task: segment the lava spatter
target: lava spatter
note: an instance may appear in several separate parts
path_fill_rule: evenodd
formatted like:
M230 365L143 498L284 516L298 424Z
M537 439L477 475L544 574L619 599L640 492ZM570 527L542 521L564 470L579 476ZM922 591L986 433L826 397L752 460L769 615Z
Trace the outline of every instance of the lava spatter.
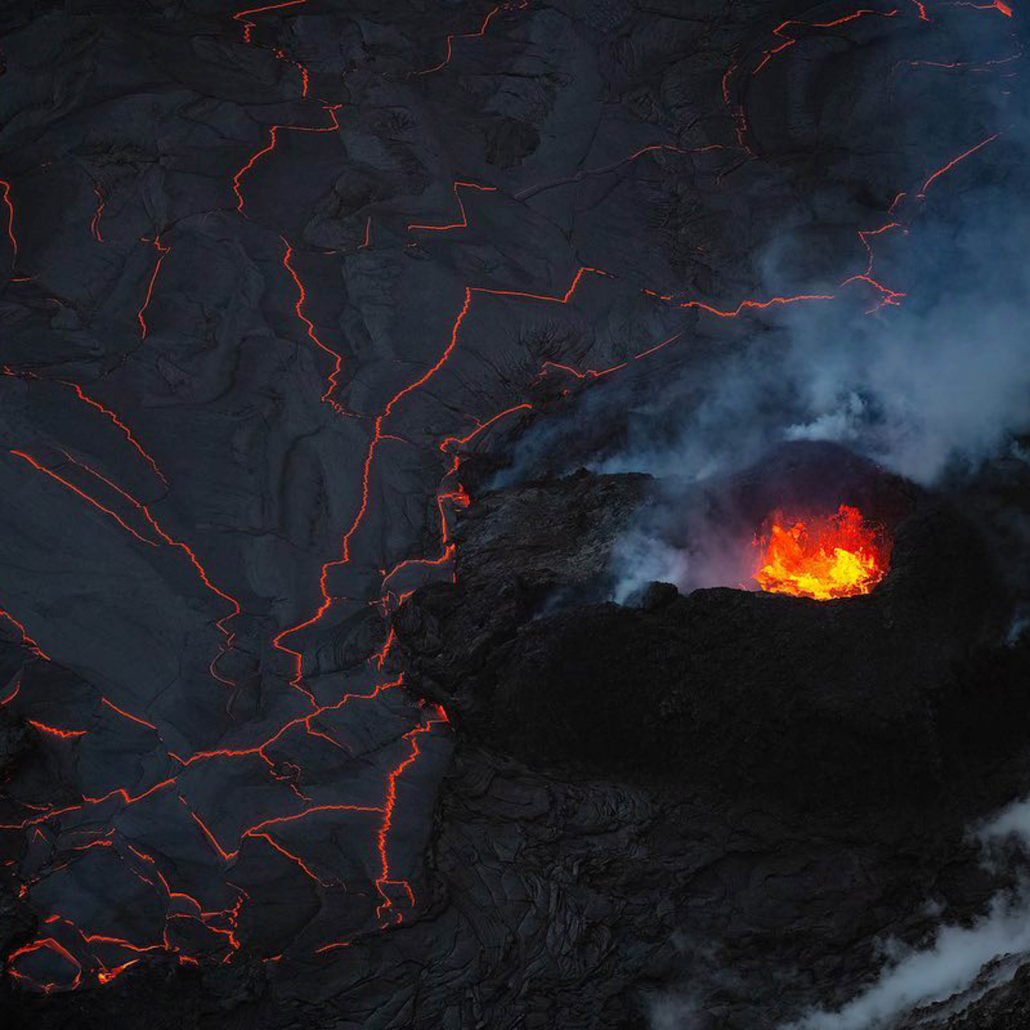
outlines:
M378 446L389 436L383 430L385 421L389 419L404 398L424 386L447 364L457 347L461 328L470 311L474 297L496 297L563 305L568 304L586 276L609 277L609 273L597 268L584 266L578 269L564 294L554 295L526 291L466 286L463 303L452 325L450 338L439 359L420 376L397 392L387 403L375 420L363 467L361 501L354 518L342 538L341 556L323 564L320 578L321 604L308 618L280 632L273 640L273 647L292 656L294 664L293 686L308 693L302 685L302 653L284 645L284 640L298 632L316 626L331 608L333 600L327 589L327 580L331 571L349 562L351 541L364 519L368 509L370 490L370 479ZM700 308L720 318L735 318L747 311L816 300L833 300L832 295L799 295L790 297L777 297L761 301L750 299L742 301L734 308L725 310L694 300L680 302L677 306L683 308ZM429 559L409 559L403 564L441 565L454 555L445 543L443 556ZM643 353L652 354L671 341L665 341ZM517 410L521 405L506 410Z
M754 578L762 590L821 600L850 597L869 593L887 574L891 549L880 528L865 521L858 508L842 504L834 515L791 519L778 512L770 517L767 529L755 540L758 556Z

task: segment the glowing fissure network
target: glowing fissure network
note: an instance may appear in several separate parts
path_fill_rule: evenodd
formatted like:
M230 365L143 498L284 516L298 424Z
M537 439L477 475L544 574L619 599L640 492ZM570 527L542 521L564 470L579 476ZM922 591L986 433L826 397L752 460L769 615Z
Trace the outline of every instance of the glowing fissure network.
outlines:
M528 6L529 0L509 0L507 2L494 6L485 16L478 30L457 34L446 35L444 56L439 63L410 74L417 76L424 76L441 71L449 65L454 54L454 44L456 40L483 38L486 33L490 24L499 13L517 10L525 10Z
M18 251L18 241L14 229L15 212L11 196L11 187L8 181L0 179L0 187L3 191L2 201L7 210L7 221L6 230L12 249L12 264L17 261Z
M140 327L140 340L145 340L150 330L145 316L150 305L159 273L164 260L171 248L163 245L158 234L151 240L142 240L151 243L158 252L151 274L147 283L146 292L141 306L138 312L137 317Z
M337 113L343 105L340 104L323 104L322 109L329 117L330 124L326 126L308 126L289 124L274 124L269 127L269 139L267 144L255 151L233 176L232 185L233 192L237 200L237 209L241 214L245 214L245 203L241 188L242 178L251 171L259 160L276 149L279 141L278 132L282 130L303 133L325 134L339 131L340 126Z
M776 57L797 44L801 37L793 34L794 29L801 31L806 29L825 30L837 29L864 18L893 19L911 14L911 10L894 7L887 9L859 7L837 18L822 22L806 22L789 19L782 22L771 31L777 42L763 51L749 74L756 77ZM751 158L757 157L747 141L749 129L743 102L733 103L731 99L731 83L739 63L734 60L728 65L721 78L721 91L723 102L732 118L739 147ZM1013 9L1002 0L994 0L990 3L979 4L969 0L945 0L933 6L960 8L981 12L995 12L1013 18ZM910 0L918 21L931 22L930 5L919 0ZM987 66L1006 63L1023 57L1023 45L1014 37L1018 51L1010 57L987 62ZM958 62L939 65L943 67L958 67ZM934 64L934 62L911 62L913 66L920 64Z
M321 399L337 414L370 419L371 432L364 458L359 507L341 537L339 556L322 564L319 582L321 599L311 616L278 632L271 644L290 660L290 682L308 712L286 719L263 740L247 747L224 747L183 755L167 750L156 723L102 695L97 703L108 715L157 736L174 773L136 791L122 787L63 806L23 802L31 816L0 828L28 833L33 844L48 847L51 820L88 808L127 807L165 795L176 800L221 863L234 862L245 839L260 841L324 890L341 883L275 835L278 829L325 814L354 819L371 817L370 837L376 856L376 917L381 928L398 925L417 901L410 883L390 866L390 832L395 823L399 781L419 759L424 738L448 719L442 708L421 704L417 721L401 736L402 754L384 777L380 804L319 803L302 791L303 772L296 764L269 755L290 733L301 733L342 751L347 749L319 720L357 701L370 701L403 686L403 673L372 685L368 693L344 692L333 702L320 705L304 682L304 654L284 641L320 623L335 602L326 580L332 569L351 560L351 543L367 515L379 447L396 438L385 429L403 398L426 385L451 358L476 297L568 305L585 277L613 278L600 268L579 267L563 295L468 286L440 358L391 397L376 416L355 416L336 400L344 357L321 340L305 304L308 298L291 243L282 237L282 263L298 294L292 308L310 342L332 362ZM56 912L42 919L43 933L8 957L8 971L13 978L43 990L77 987L85 982L109 983L149 953L167 953L186 964L197 964L174 927L181 920L195 923L220 943L223 963L242 947L236 928L249 896L225 878L231 906L206 909L193 894L172 887L159 859L112 828L68 849L78 854L110 853L139 881L162 893L168 902L161 939L142 943L80 927ZM804 596L840 596L868 591L886 571L890 546L870 539L858 511L842 507L830 524L781 520L772 523L759 584ZM236 684L217 673L217 662L235 643L229 623L242 613L241 602L213 582L191 546L166 532L147 505L95 469L66 452L60 465L14 448L10 453L127 531L143 547L172 549L186 556L202 586L230 610L213 623L223 638L209 672L227 688ZM271 780L288 787L298 807L242 828L232 842L220 838L179 792L179 775L206 762L258 760ZM440 523L439 555L403 558L381 572L379 596L371 601L386 619L413 591L394 586L406 573L447 567L455 557L448 512L469 506L470 498L460 482L461 449L472 445L504 418L535 409L528 401L518 401L474 423L468 434L445 436L434 444L446 462L435 501ZM754 160L743 103L733 101L736 61L722 74L721 95L733 122L738 147L716 144L690 149L663 143L642 147L616 162L521 190L515 200L588 176L603 175L653 153L695 154L718 150L739 151ZM867 257L863 271L841 281L841 287L860 281L876 293L873 311L899 304L906 294L881 284L874 275L874 242L888 232L907 233L907 225L892 215L908 193L898 193L880 227L856 232ZM726 308L647 288L644 293L661 302L725 319L787 304L834 300L832 293L743 300ZM327 126L270 125L268 142L249 157L231 179L237 212L248 218L242 183L258 162L277 147L280 132L332 133L339 130L338 105L318 102L330 121ZM608 376L667 347L683 335L678 332L605 368L582 368L557 360L544 361L537 376L565 374L580 384ZM459 232L470 226L461 191L497 194L497 187L457 179L451 186L460 220L408 224L411 233ZM84 402L115 426L166 487L168 479L125 422L77 385L61 380ZM482 38L501 12L526 9L525 1L495 6L475 31L446 36L442 62L411 74L419 77L444 70L454 58L456 41ZM148 339L150 306L169 247L157 232L148 242L156 252L137 315L141 341ZM236 12L244 43L254 44L255 16L299 13L308 0L288 0ZM776 41L762 52L749 73L754 77L775 57L796 44L807 23L786 21L773 31ZM75 748L92 728L59 726L31 718L28 723L55 748ZM999 137L997 133L975 144L929 173L912 197L921 201L937 179ZM900 11L859 9L839 18L806 25L822 31L874 16L895 20ZM389 660L396 638L387 621L381 645L368 656L367 665L381 674ZM50 660L22 622L0 609L30 655L43 662ZM65 967L66 976L60 983L33 977L29 971L42 955ZM10 183L0 179L9 239L14 257L19 253ZM107 202L104 191L94 184L97 204L89 230L96 243L104 243L100 220ZM276 46L273 56L296 65L301 74L301 99L309 96L309 69ZM29 896L35 883L76 860L71 857L21 885L22 896ZM954 4L1011 17L1011 9L998 0L991 4ZM23 679L17 678L0 702L4 706L20 703ZM340 938L313 949L322 954L346 947L353 941ZM931 20L928 5L913 2L919 21ZM361 248L371 247L372 223L368 215ZM5 374L32 377L3 367Z
M90 232L96 242L100 243L104 242L100 226L100 222L106 203L106 199L102 191L99 186L95 184L93 188L97 201L97 205L92 219L90 225Z

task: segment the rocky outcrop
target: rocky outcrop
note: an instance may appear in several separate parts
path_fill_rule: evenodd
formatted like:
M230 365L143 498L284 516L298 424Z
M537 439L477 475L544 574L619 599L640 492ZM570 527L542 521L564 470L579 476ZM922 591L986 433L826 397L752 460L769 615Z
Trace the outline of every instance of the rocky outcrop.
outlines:
M601 578L597 543L613 520L627 526L623 497L631 479L582 476L509 490L485 498L461 528L458 585L423 589L394 619L414 688L442 704L466 734L539 766L701 785L774 805L815 806L851 819L853 809L880 810L885 798L912 805L957 789L980 775L977 760L1002 761L1001 739L1019 750L1011 729L1028 715L1016 680L957 674L958 665L998 650L1007 628L1008 604L988 553L973 527L947 506L924 498L897 530L890 573L871 595L826 602L725 588L698 590L683 598L672 586L653 585L638 607L571 603L575 587ZM753 471L736 478L735 486L754 478Z

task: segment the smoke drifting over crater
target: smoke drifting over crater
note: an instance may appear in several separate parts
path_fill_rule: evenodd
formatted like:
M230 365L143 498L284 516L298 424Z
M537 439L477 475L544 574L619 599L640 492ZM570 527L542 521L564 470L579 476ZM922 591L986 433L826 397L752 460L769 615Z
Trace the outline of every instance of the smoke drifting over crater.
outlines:
M917 153L926 154L926 140L967 139L937 166L917 167L916 147L909 148L908 184L856 234L868 263L858 274L831 280L809 247L811 234L785 232L772 241L759 261L764 295L831 295L843 303L786 305L758 331L728 340L687 340L703 354L680 372L673 361L652 378L599 383L581 399L577 413L528 433L498 483L584 466L602 473L647 472L661 479L660 498L618 540L612 559L614 601L637 603L648 582L673 582L683 592L716 585L755 589L747 523L736 509L712 501L736 475L751 476L786 444L837 444L900 477L966 504L965 491L988 466L1024 460L1030 424L1030 197L1024 173L1030 151L1025 95L1013 88L996 103L981 97L932 121ZM882 944L887 961L881 977L841 1005L811 1009L788 1030L867 1030L935 1025L1008 982L1030 949L1030 894L1022 877L1018 885L994 895L978 919L958 925L948 913L920 947L893 940ZM651 1030L702 1030L722 1024L702 999L712 984L705 982L650 1000ZM1005 565L1025 563L1030 537L1021 507L1002 499L990 517L1005 525ZM1029 841L1025 801L981 831L987 862L1005 833ZM898 132L916 141L934 102L917 94ZM984 68L997 59L997 50L972 33L964 39L966 64ZM824 217L847 209L828 193L821 204ZM899 1023L916 1006L927 1006L923 1016ZM601 420L610 427L604 438L590 429ZM1025 623L1017 618L1009 642L1014 644ZM863 297L848 293L859 281L869 289Z
M1030 302L1030 274L1026 260L1030 224L1025 197L969 184L937 211L922 212L897 247L905 249L892 278L909 283L912 295L868 313L853 304L843 318L840 306L801 305L784 310L770 330L756 334L720 358L710 358L700 387L697 368L627 398L622 384L602 385L582 408L585 424L605 415L622 430L591 459L574 446L575 423L544 427L524 445L521 475L532 471L532 460L550 464L562 452L602 472L646 471L658 476L695 480L750 464L768 448L786 440L813 440L838 442L923 485L939 484L948 474L974 470L984 460L1004 452L1014 436L1030 430L1030 333L1023 313ZM1011 169L1019 167L1029 151L1012 134L994 141L995 156ZM986 152L967 160L987 162ZM972 169L961 169L968 178L976 180Z
M769 447L788 440L836 441L923 485L937 484L1001 453L1016 435L1030 431L1030 334L1024 314L1030 301L1030 194L1022 171L1030 154L1030 114L1026 92L991 77L1017 67L1024 51L1023 30L971 19L949 20L938 14L940 38L931 48L904 37L869 47L854 70L866 89L838 132L892 148L876 166L866 154L850 154L819 169L826 174L808 183L805 204L785 223L774 224L751 257L758 297L814 297L815 301L756 309L749 331L718 333L723 326L687 321L677 344L648 372L598 382L570 416L549 419L529 433L497 484L581 464L603 472L637 471L693 480L747 466ZM739 202L757 213L770 200L752 183ZM955 54L951 63L929 60L930 52ZM690 293L687 287L668 298L674 306Z
M614 599L623 602L651 579L667 580L685 590L714 585L754 586L739 534L730 535L721 520L689 508L688 487L751 467L780 444L802 441L836 443L919 485L959 489L986 461L1020 453L1019 435L1030 432L1030 333L1024 313L1030 305L1030 197L1021 171L1030 153L1030 133L1024 111L985 102L976 121L964 110L932 128L935 141L966 135L975 145L958 149L936 169L912 159L907 188L855 235L866 262L863 272L838 279L827 278L825 255L811 248L811 226L776 235L757 262L767 297L799 291L834 302L787 305L769 314L763 326L728 337L686 330L678 346L696 352L690 364L672 359L654 374L596 383L571 414L533 428L519 444L513 463L495 478L495 486L584 466L600 473L646 472L662 479L667 503L630 529L616 550ZM694 545L685 548L668 527L689 524ZM828 194L821 205L832 210L835 200Z
M701 482L751 466L783 441L836 442L923 486L957 486L988 460L1010 454L1020 434L1030 431L1030 333L1023 313L1030 304L1030 274L1025 258L1030 231L1026 207L992 189L972 189L962 195L960 224L949 229L944 222L913 227L906 245L939 258L939 269L922 256L907 270L923 295L868 315L855 312L849 320L818 306L791 308L774 330L759 335L717 364L708 387L700 397L690 375L665 386L626 418L625 435L617 448L588 465L604 472L646 471L669 482L669 506L682 506L681 484ZM691 559L672 545L654 541L653 527L636 526L620 548L619 601L650 578L665 579L684 588L750 583L736 559L740 541L727 540L719 523L697 528L707 555ZM1012 143L1007 159L1016 164L1027 151Z

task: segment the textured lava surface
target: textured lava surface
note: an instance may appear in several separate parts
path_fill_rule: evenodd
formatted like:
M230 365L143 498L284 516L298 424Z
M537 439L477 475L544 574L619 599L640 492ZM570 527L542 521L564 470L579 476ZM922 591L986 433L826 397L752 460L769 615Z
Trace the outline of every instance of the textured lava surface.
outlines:
M1012 173L1006 108L1024 70L1020 15L1004 4L904 3L889 5L532 0L434 4L405 0L290 0L245 8L209 0L8 5L0 16L0 312L0 739L5 1005L32 1025L147 1025L519 1027L637 1026L643 991L684 974L676 945L688 885L702 903L695 932L734 929L740 973L766 968L766 945L847 899L852 922L834 926L808 963L811 983L849 983L884 927L918 938L918 920L899 926L882 888L854 891L906 835L899 823L855 850L843 872L829 843L814 844L786 815L775 827L746 806L682 810L637 785L556 778L456 742L446 705L412 688L391 621L418 587L460 588L459 516L478 502L464 469L500 461L518 431L572 410L599 380L657 381L768 330L796 306L825 306L844 320L909 303L921 285L891 276L899 248L918 248L921 219L933 205L960 205L963 189L988 167ZM896 889L922 899L942 867L969 865L963 886L940 886L973 907L985 894L957 827L950 825ZM601 566L607 537L539 521L537 539L572 590ZM748 984L710 1010L759 1027ZM633 480L603 518L630 511L646 486ZM769 272L769 246L789 227L793 244ZM778 1008L763 1000L762 1020L806 999L800 983ZM677 834L688 816L698 831L689 850ZM791 880L782 898L759 883Z

